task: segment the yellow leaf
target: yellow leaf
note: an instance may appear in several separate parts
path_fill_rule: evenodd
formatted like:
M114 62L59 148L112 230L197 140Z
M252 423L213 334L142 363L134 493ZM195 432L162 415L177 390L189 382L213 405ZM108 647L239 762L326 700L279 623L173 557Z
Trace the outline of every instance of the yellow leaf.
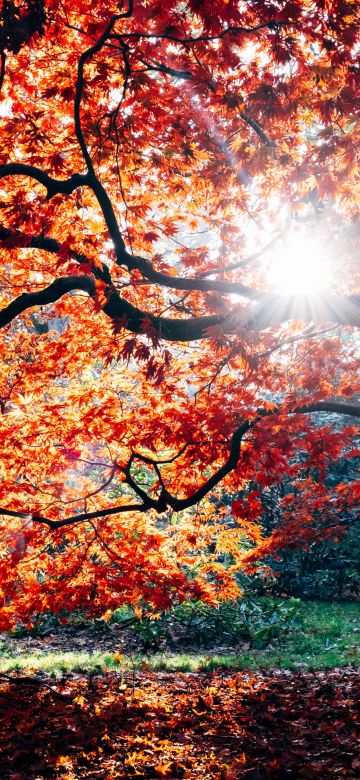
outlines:
M159 764L155 767L155 771L159 774L164 776L169 774L172 770L172 762L168 762L163 764Z

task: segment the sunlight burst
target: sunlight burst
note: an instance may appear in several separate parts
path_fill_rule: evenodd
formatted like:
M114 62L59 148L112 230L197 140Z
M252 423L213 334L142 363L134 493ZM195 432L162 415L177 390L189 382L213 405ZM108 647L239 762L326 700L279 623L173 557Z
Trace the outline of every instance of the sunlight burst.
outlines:
M328 286L332 279L331 261L327 250L321 247L319 243L295 234L291 240L286 242L286 246L275 255L268 272L268 281L276 291L285 294L317 294L321 292Z

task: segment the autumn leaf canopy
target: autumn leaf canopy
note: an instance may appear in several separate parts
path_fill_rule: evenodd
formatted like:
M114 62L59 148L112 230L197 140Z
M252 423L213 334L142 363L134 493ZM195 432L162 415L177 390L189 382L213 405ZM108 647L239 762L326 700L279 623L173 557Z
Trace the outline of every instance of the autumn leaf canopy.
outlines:
M186 598L227 598L237 595L236 572L245 567L250 570L283 544L309 544L319 533L336 538L342 535L360 500L354 479L329 486L327 477L334 462L355 457L356 420L359 416L358 375L360 306L357 251L358 235L359 66L357 56L357 3L353 0L249 0L102 2L98 0L7 0L0 5L1 107L0 325L1 329L0 424L0 626L7 628L45 611L81 608L100 616L124 602L161 609ZM286 478L290 486L280 505L281 524L268 536L261 527L262 493Z

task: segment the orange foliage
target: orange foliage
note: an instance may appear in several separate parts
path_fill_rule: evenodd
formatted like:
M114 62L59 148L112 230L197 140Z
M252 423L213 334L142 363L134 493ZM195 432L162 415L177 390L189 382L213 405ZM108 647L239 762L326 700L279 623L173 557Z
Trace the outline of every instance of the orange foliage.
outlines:
M189 597L211 600L237 595L233 572L222 565L221 553L232 553L234 570L279 545L279 537L311 540L313 515L323 510L333 518L357 503L353 484L330 495L324 484L328 464L350 451L355 428L335 423L345 415L358 417L355 328L359 324L360 308L356 277L357 119L356 2L352 0L272 2L217 2L136 0L125 3L78 0L4 2L0 13L1 95L0 169L2 212L0 230L1 422L0 523L1 628L43 611L82 608L99 615L125 601L162 608ZM286 250L289 233L299 241L315 234L332 260L334 275L326 294L303 296L278 292L268 283L268 267L277 252ZM299 483L303 501L284 504L284 528L267 540L260 533L261 502L255 490L275 484L284 474ZM299 469L299 451L320 476L314 487ZM223 491L234 494L234 518L220 501ZM240 543L246 536L254 549L245 554Z

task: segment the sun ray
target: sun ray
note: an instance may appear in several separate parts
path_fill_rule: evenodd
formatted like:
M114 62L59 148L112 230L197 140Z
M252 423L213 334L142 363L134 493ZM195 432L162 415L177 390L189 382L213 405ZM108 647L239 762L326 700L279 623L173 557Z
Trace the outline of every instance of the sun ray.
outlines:
M328 251L322 246L320 242L295 233L286 243L284 248L277 252L269 268L267 275L268 282L275 291L284 294L299 294L303 295L318 294L328 288L333 279L332 266Z

